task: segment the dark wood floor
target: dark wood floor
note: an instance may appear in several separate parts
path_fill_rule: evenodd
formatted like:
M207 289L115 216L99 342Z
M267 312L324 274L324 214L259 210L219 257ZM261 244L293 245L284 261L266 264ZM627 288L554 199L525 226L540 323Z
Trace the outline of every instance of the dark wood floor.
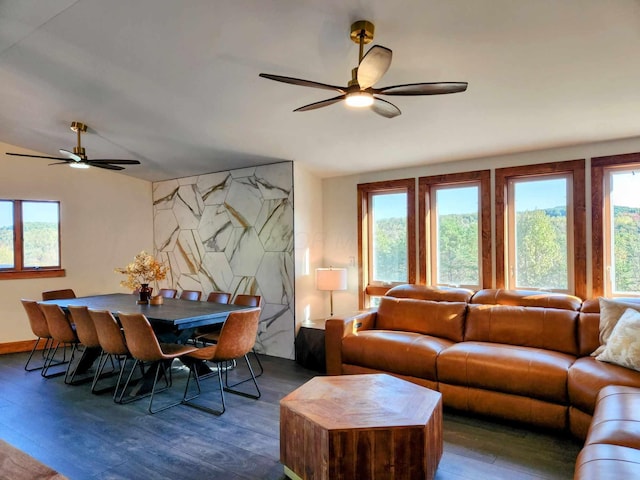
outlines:
M66 386L60 377L46 380L37 372L26 373L23 369L26 354L0 355L0 437L72 479L280 479L284 478L279 460L279 399L315 375L292 361L264 356L265 374L258 379L263 395L258 401L228 394L227 412L219 418L183 405L152 415L147 414L145 400L125 405L113 404L109 394L90 395L88 385ZM580 443L567 436L541 432L527 428L445 412L444 429L444 453L436 476L436 480L455 480L571 479ZM176 371L174 395L181 395L185 373ZM167 392L158 397L158 401L166 400L172 393Z

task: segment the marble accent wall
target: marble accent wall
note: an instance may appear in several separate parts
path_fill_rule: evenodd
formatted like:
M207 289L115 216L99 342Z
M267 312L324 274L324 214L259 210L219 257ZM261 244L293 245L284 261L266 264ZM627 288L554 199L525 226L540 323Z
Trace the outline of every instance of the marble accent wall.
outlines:
M294 359L294 283L293 166L292 162L273 164L153 183L154 227L155 254L170 266L170 276L158 286L202 291L204 300L211 291L262 295L262 311L256 349L260 353Z

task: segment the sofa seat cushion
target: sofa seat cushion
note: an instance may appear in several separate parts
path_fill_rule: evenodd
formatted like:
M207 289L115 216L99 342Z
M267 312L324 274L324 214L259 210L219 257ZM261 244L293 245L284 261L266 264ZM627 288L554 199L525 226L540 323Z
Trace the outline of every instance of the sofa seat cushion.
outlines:
M608 363L599 361L594 358L589 356L580 358L575 361L569 370L568 377L568 388L570 403L584 412L593 414L595 407L597 395L602 388L608 385L619 385L636 387L640 387L640 372L623 367Z
M373 369L437 381L436 372L436 358L441 351L454 343L448 340L415 333L384 330L368 330L345 336L342 341L342 360L344 364L364 366Z
M592 421L587 438L586 444L603 443L630 447L640 449L640 388L612 385L604 388L599 393Z
M567 372L576 357L562 353L534 348L483 342L462 342L449 347L439 355L437 363L439 382L455 385L460 385L531 397L556 403L567 403Z
M578 456L574 476L574 480L611 480L634 479L640 478L640 450L622 446L603 444L592 444L584 447Z

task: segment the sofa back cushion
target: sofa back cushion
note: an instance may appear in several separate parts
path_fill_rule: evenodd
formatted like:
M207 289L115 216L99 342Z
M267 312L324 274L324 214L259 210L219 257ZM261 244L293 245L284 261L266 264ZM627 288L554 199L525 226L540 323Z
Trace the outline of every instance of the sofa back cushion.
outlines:
M442 302L409 298L397 298L385 296L381 300L377 312L375 328L383 330L395 330L412 332L435 336L457 342L463 341L464 328L467 306L467 302Z
M465 340L499 343L553 350L578 356L577 330L581 300L574 296L541 292L496 290L489 289L480 291L474 295L468 312L465 333Z
M405 284L396 286L387 291L385 295L397 298L411 298L423 300L457 302L469 302L474 293L472 290L462 288L448 287L437 287L413 284Z

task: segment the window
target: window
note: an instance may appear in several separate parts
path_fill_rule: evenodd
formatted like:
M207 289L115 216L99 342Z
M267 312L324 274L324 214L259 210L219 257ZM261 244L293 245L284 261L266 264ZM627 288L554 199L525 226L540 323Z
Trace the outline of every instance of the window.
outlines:
M571 204L569 191L570 179L567 175L544 177L538 179L520 178L510 180L508 184L508 223L510 227L507 235L510 239L508 253L508 284L513 288L525 289L538 288L549 291L573 291L569 271L572 266L568 260L568 251L572 243L568 226L571 216L568 206Z
M490 234L490 171L481 171L419 178L420 209L419 216L421 282L426 284L456 286L478 289L491 286L492 272Z
M360 308L373 305L376 297L383 295L391 287L398 284L415 283L415 178L394 181L370 183L358 185L358 222L360 226L358 238L361 271L360 282Z
M498 288L523 289L536 289L569 293L586 298L586 266L584 168L584 160L500 169L496 169L496 282Z
M47 201L0 200L0 278L29 278L63 276L65 271L60 268L60 253L59 202Z
M618 296L640 296L640 220L640 154L629 154L592 159L592 206L594 214L593 229L593 290L595 295Z

